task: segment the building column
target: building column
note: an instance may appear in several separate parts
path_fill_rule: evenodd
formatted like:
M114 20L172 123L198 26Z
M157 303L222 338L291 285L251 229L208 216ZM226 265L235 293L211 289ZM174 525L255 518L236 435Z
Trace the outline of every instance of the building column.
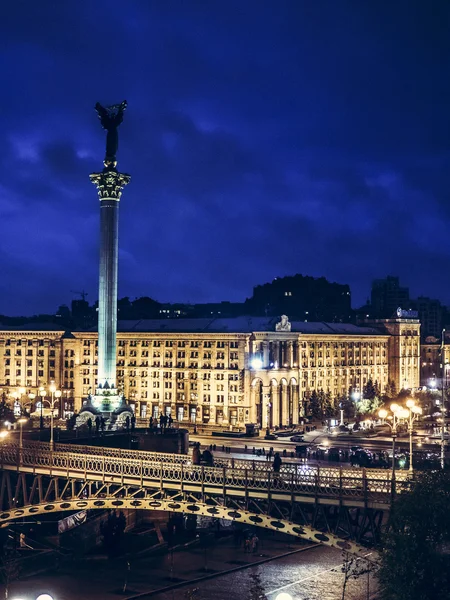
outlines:
M292 425L298 425L299 421L300 406L299 405L299 385L291 384L292 409Z
M271 398L271 390L270 386L263 386L263 390L262 417L262 421L263 429L270 427L270 419L271 415L270 410L271 407L269 406Z
M281 392L282 414L282 425L288 425L289 423L289 406L288 389L288 385L286 384L282 384L281 387Z
M286 361L287 363L289 368L292 368L293 364L293 342L291 341L287 341L287 357Z
M280 367L280 346L278 341L274 341L273 344L273 359L275 369Z
M280 419L279 410L278 387L276 384L272 383L271 386L271 399L270 401L272 405L272 410L271 408L272 416L272 426L279 426L279 417Z
M250 397L250 422L255 423L261 427L260 419L258 413L258 407L260 400L259 396L260 394L260 384L255 385L251 386Z
M264 341L262 342L263 350L263 358L262 356L263 368L265 369L269 367L269 343L268 341Z

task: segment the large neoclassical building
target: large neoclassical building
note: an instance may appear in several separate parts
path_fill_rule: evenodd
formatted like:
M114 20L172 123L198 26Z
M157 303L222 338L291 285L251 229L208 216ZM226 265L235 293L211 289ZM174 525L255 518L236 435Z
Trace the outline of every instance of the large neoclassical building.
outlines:
M334 399L348 394L350 389L361 391L369 379L376 381L383 391L391 380L397 389L416 389L419 385L420 353L420 324L417 320L402 318L378 321L363 327L348 324L291 322L284 316L280 318L241 317L231 318L119 321L117 341L117 381L139 417L148 417L170 412L176 420L202 423L240 425L257 422L260 426L296 423L304 413L306 402L313 390L329 391ZM52 379L62 391L62 414L80 409L89 392L97 388L97 332L70 332L46 330L4 329L0 331L0 386L2 395L19 397L20 402L30 404L35 410L41 386L46 390Z

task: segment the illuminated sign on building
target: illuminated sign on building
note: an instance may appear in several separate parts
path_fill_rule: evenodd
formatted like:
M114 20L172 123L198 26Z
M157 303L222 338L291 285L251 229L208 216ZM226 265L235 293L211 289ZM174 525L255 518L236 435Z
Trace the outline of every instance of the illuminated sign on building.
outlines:
M405 310L400 307L398 307L396 313L398 318L415 319L419 317L418 311L410 310Z

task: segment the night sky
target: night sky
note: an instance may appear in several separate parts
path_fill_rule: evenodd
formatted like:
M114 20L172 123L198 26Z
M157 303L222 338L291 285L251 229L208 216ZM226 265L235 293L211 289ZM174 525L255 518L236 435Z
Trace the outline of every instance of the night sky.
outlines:
M222 0L65 1L3 0L0 22L1 109L0 196L0 313L12 315L51 312L76 296L70 290L88 290L91 304L97 299L99 202L88 173L101 170L106 138L93 107L96 101L111 105L127 98L129 105L119 132L119 170L132 174L132 181L122 195L120 221L119 297L148 295L160 301L244 301L256 284L294 273L325 277L351 286L354 307L366 301L372 278L398 274L414 295L430 295L450 304L450 1L378 0Z

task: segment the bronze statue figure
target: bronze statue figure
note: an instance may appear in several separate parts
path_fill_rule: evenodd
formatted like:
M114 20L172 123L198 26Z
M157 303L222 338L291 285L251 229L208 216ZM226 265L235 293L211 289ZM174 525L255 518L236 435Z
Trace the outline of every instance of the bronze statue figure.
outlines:
M114 105L107 107L103 107L100 103L96 103L95 108L103 128L107 131L106 152L104 163L107 169L114 169L117 163L116 155L118 147L118 134L117 129L123 120L123 114L127 106L127 102L125 100L120 104Z

